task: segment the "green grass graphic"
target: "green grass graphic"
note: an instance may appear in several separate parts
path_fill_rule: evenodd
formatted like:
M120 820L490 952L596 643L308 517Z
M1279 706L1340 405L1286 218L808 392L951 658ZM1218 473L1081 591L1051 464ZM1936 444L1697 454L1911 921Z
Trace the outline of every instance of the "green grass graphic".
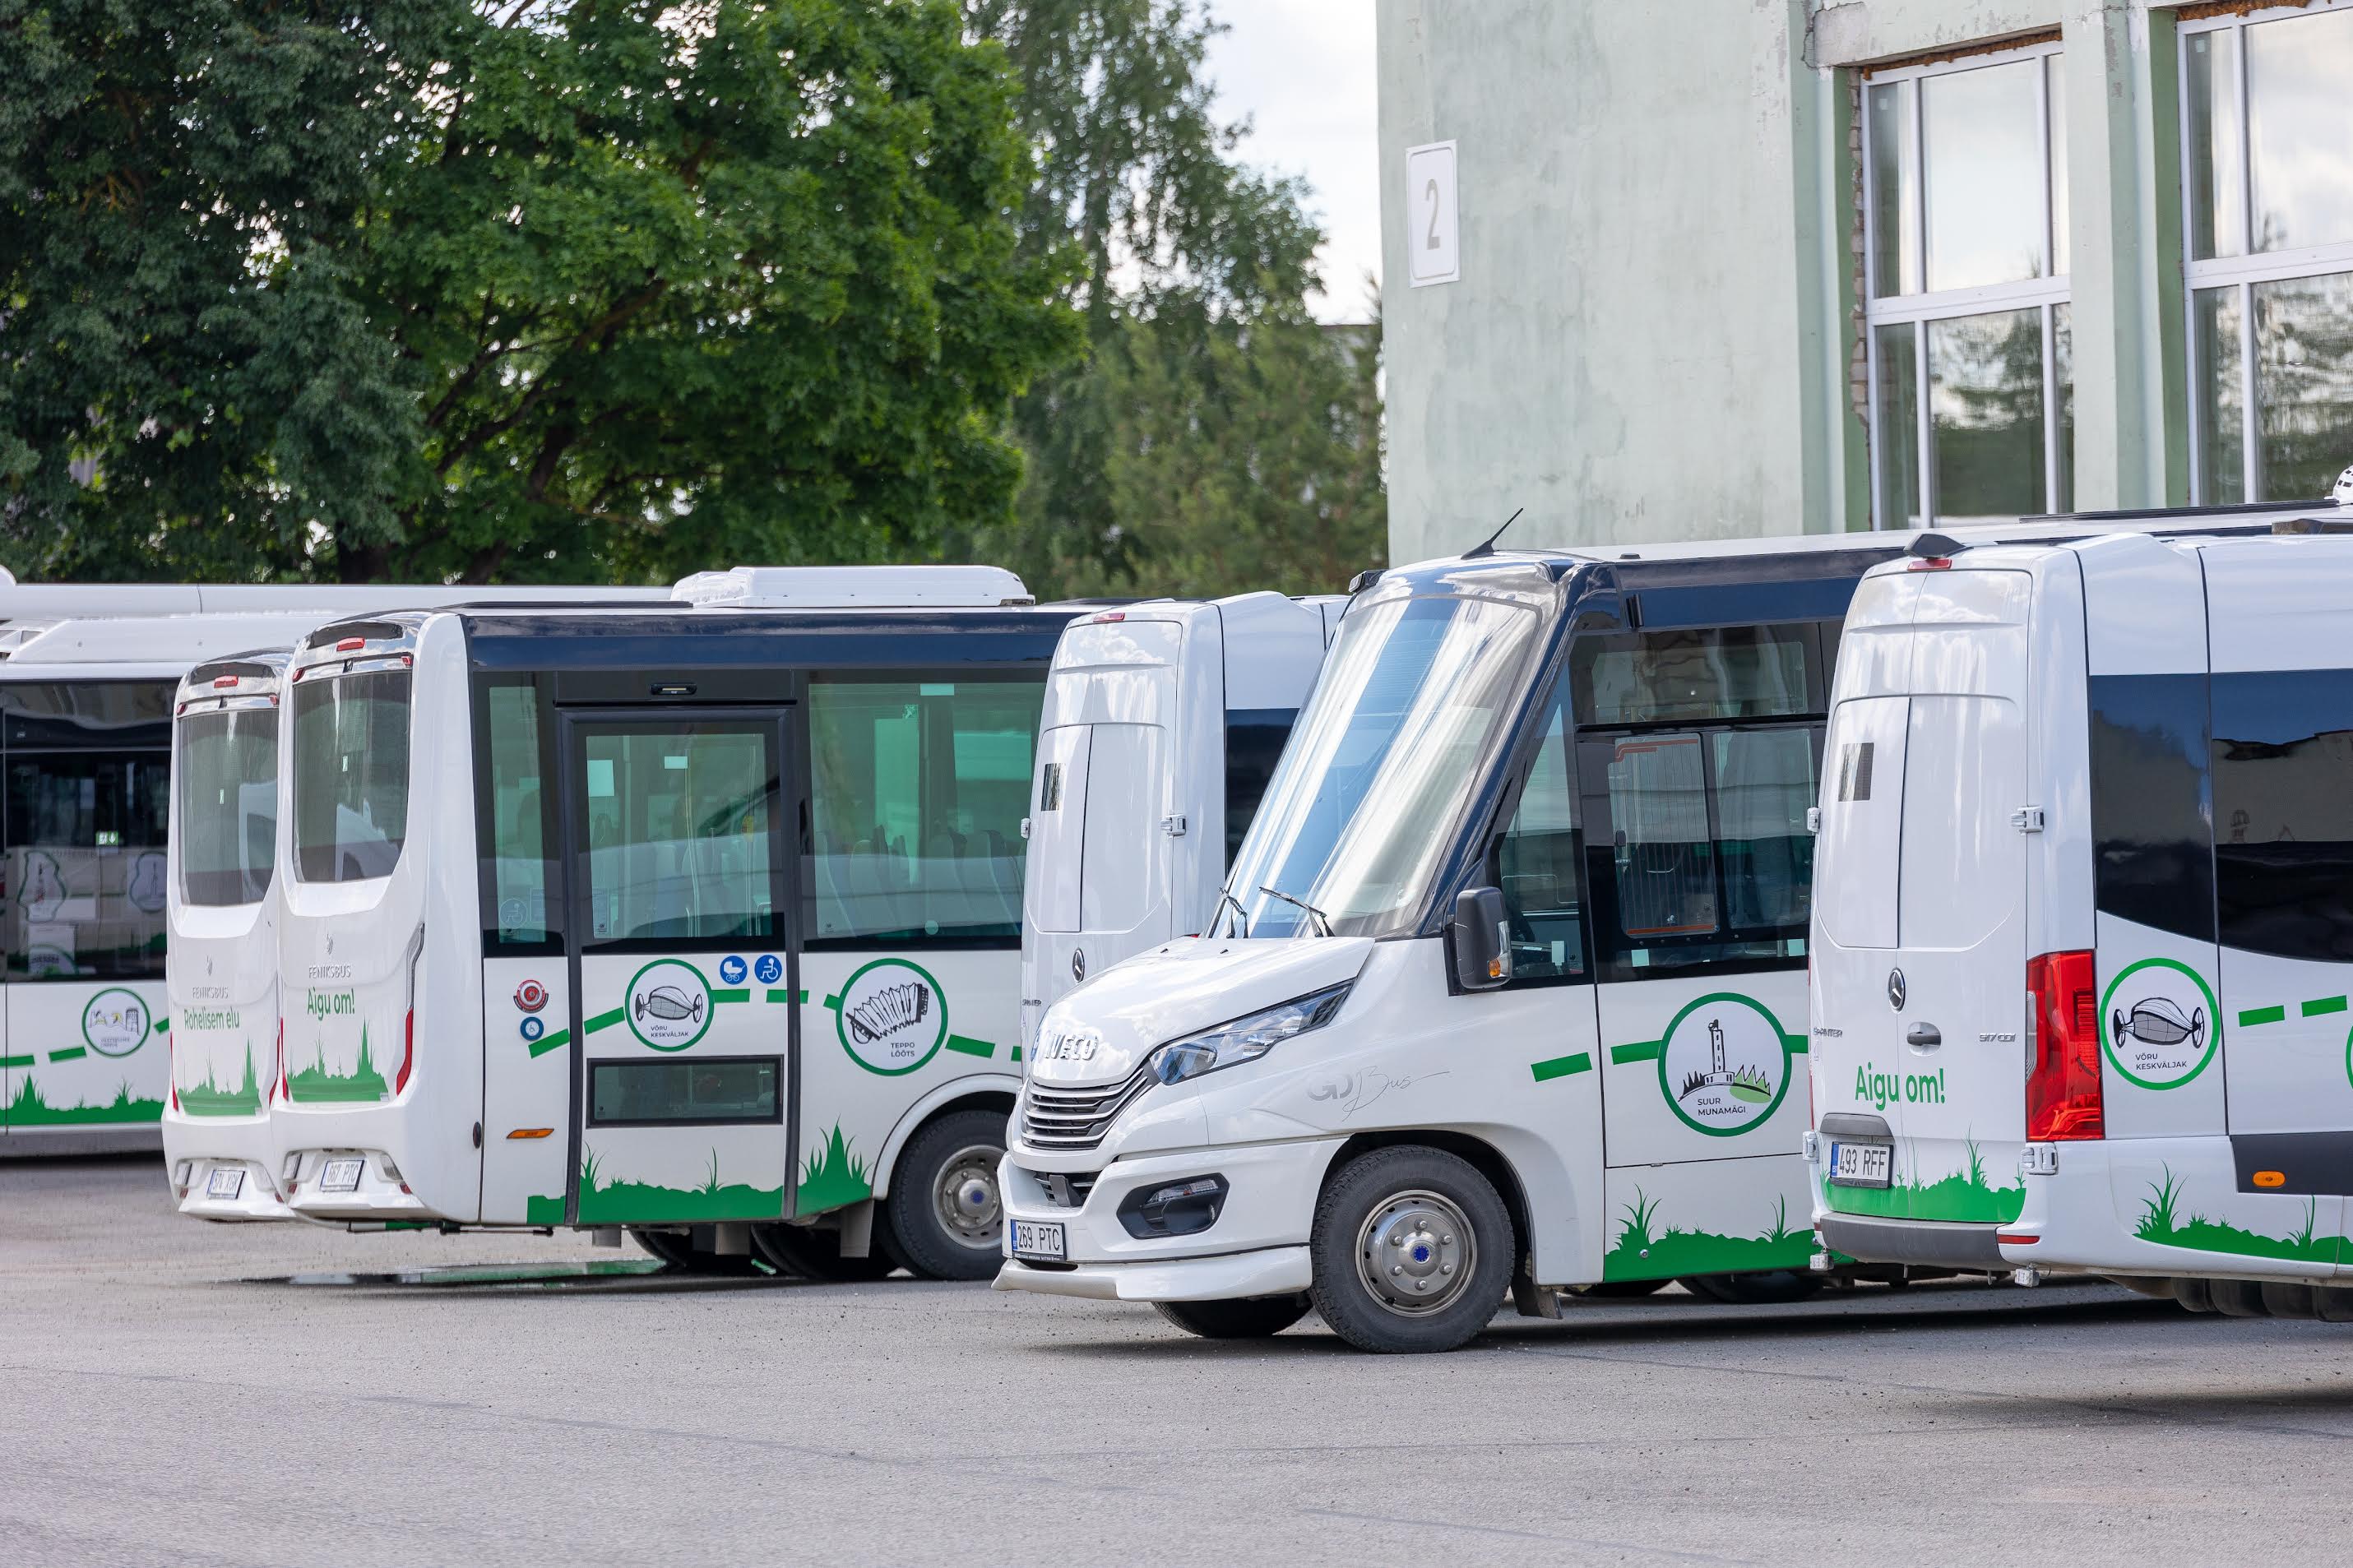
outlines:
M1752 1103L1763 1103L1772 1099L1774 1087L1759 1069L1746 1068L1734 1072L1728 1089L1735 1098Z
M804 1162L798 1190L797 1214L807 1215L862 1201L873 1196L868 1163L850 1152L840 1127L837 1122L828 1140Z
M375 1102L385 1099L389 1087L373 1064L367 1028L363 1026L358 1062L351 1075L332 1073L324 1063L322 1043L314 1065L288 1075L288 1098L294 1102L330 1103Z
M1671 1227L1662 1232L1653 1229L1660 1207L1638 1188L1634 1202L1627 1205L1620 1232L1603 1260L1603 1279L1609 1281L1809 1268L1813 1247L1811 1228L1793 1230L1788 1226L1786 1196L1778 1199L1772 1224L1758 1237L1735 1237Z
M2156 1245L2333 1266L2337 1260L2344 1238L2316 1234L2316 1198L2308 1198L2304 1225L2298 1233L2283 1238L2265 1236L2192 1214L2186 1221L2179 1218L2180 1183L2167 1165L2160 1184L2153 1184L2136 1236Z
M258 1079L249 1040L247 1045L243 1087L234 1090L216 1085L209 1069L203 1084L177 1090L182 1110L191 1116L249 1116L259 1114L262 1102L261 1089Z
M5 1121L8 1127L88 1125L159 1121L163 1109L163 1100L133 1098L127 1081L121 1083L111 1102L96 1105L53 1106L47 1103L38 1085L27 1075L19 1085L17 1092L6 1108Z
M1825 1185L1829 1205L1834 1212L1862 1215L1965 1223L2007 1224L2019 1218L2025 1194L2022 1181L2016 1186L1995 1187L1989 1183L1979 1147L1972 1138L1965 1139L1968 1168L1929 1184L1918 1182L1916 1168L1883 1189Z
M565 1201L562 1195L548 1196L533 1194L527 1197L526 1223L533 1226L565 1224Z
M766 1189L720 1181L717 1152L714 1148L706 1181L693 1189L677 1189L635 1181L602 1181L603 1160L593 1149L583 1152L578 1224L652 1224L776 1218L783 1215L784 1188ZM542 1203L554 1203L560 1221L560 1201L533 1199L526 1214L537 1224Z

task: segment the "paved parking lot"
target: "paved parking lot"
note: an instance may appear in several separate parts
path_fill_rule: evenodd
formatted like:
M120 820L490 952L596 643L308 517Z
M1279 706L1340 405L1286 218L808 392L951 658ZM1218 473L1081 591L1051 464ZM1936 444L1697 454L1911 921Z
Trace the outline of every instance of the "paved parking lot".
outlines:
M1060 1302L902 1279L867 1286L732 1285L575 1274L624 1256L569 1238L353 1236L305 1227L210 1227L171 1216L156 1166L143 1161L0 1163L0 1555L14 1563L679 1562L1872 1562L1969 1559L2230 1561L2343 1550L2341 1469L2353 1432L2353 1331L2332 1325L2203 1320L2105 1288L1863 1289L1793 1309L1731 1309L1683 1296L1580 1308L1560 1324L1506 1318L1460 1354L1381 1361L1350 1353L1312 1320L1269 1343L1219 1347L1183 1338L1145 1310ZM489 1263L576 1272L560 1283L519 1283ZM423 1269L422 1283L364 1278Z

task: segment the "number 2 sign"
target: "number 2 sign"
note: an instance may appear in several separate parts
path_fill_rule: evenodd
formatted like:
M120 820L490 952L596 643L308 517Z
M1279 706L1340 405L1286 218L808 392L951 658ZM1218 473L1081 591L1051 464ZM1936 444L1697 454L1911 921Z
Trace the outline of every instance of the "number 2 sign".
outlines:
M1409 279L1413 287L1455 281L1460 278L1459 229L1456 174L1456 142L1451 141L1408 148L1406 154L1406 223Z

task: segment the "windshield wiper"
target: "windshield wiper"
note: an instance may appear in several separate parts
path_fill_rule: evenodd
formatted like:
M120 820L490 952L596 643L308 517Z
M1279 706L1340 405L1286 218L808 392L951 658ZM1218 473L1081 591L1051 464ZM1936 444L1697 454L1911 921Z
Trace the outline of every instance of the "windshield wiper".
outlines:
M1261 885L1259 891L1295 906L1306 912L1317 923L1320 936L1330 937L1335 934L1330 920L1323 911L1303 900L1268 886Z
M1249 917L1247 910L1229 891L1221 889L1217 908L1220 910L1230 905L1237 918L1237 934L1246 939L1249 935Z

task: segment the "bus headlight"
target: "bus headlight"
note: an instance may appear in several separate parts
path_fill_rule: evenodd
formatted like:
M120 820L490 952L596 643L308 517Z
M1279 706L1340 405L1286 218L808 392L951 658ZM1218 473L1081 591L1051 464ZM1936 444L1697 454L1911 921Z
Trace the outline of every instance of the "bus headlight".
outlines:
M1354 984L1349 981L1157 1047L1148 1059L1152 1074L1163 1084L1174 1084L1218 1069L1257 1059L1279 1043L1326 1025L1336 1015Z

